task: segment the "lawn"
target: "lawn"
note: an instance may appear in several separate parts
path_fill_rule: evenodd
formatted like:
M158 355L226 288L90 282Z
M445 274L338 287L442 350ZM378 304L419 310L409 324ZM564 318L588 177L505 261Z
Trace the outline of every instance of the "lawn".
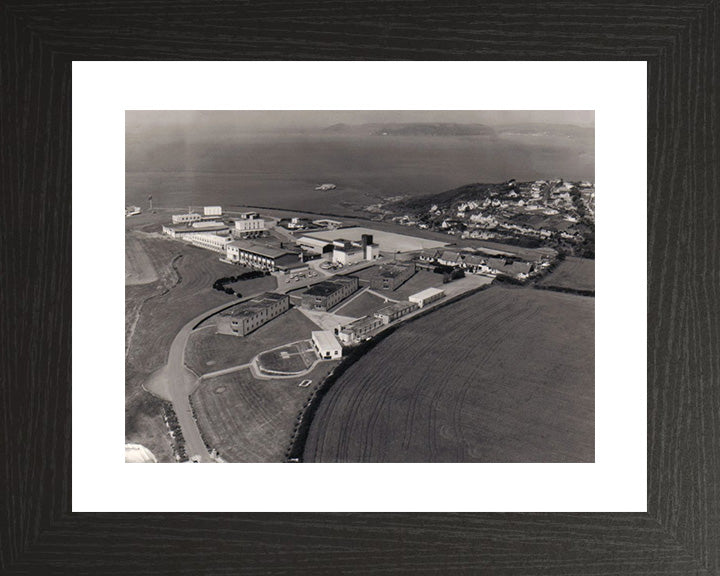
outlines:
M158 276L141 242L132 234L126 235L125 256L125 281L126 285L140 285L150 283L156 281Z
M541 286L580 290L595 290L595 261L588 259L569 257L559 264L557 268L539 282Z
M297 309L292 308L244 337L215 333L214 327L211 326L196 330L191 334L185 352L185 364L197 374L201 375L250 362L254 356L264 351L287 343L310 338L312 331L319 328Z
M321 362L311 373L298 378L265 380L255 379L248 369L203 381L192 397L192 401L200 430L207 444L219 451L221 457L230 462L283 462L298 415L313 389L338 362ZM297 386L305 379L313 380L309 388Z
M262 371L267 371L285 373L296 373L304 371L314 363L317 359L317 355L310 340L298 342L260 354L258 358L258 362Z
M365 291L348 303L332 311L343 316L358 318L368 315L370 315L381 308L386 305L384 300L376 296Z
M410 296L430 287L437 287L443 289L443 275L425 270L418 270L414 275L394 291L387 291L388 297L399 300L405 300Z
M352 366L335 383L321 403L312 424L305 449L305 462L594 462L594 298L527 288L494 286L407 323L379 343Z
M225 285L231 288L245 296L270 291L275 291L277 288L277 279L272 275L240 281ZM238 275L251 269L237 266L237 271L232 275Z

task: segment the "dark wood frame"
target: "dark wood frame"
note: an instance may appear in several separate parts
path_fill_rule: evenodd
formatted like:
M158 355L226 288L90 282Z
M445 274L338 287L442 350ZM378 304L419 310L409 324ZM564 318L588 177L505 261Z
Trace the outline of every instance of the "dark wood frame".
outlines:
M0 189L2 193L0 316L0 572L10 574L319 574L587 574L720 574L720 260L718 223L720 215L720 9L718 0L681 2L657 0L467 2L345 2L307 1L227 2L111 0L95 4L6 0L0 7ZM648 61L648 513L624 514L71 514L71 61L90 60L234 59L641 60ZM322 487L316 487L312 496L322 498Z

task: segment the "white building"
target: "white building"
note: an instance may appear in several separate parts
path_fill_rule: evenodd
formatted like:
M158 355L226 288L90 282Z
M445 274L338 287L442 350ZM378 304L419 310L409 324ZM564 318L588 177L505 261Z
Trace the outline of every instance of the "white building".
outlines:
M235 220L235 228L234 232L236 236L240 236L244 237L261 235L266 230L265 221L255 212L249 212L241 214L239 219Z
M183 235L182 239L187 241L196 246L220 253L225 254L227 245L232 242L232 238L228 236L219 236L213 233L201 233L192 233Z
M223 215L222 214L222 207L220 206L206 206L203 208L204 216L207 216L206 217L210 216L214 217Z
M201 215L197 213L186 213L182 214L172 215L172 223L175 224L187 223L194 222L198 221L202 219Z
M173 238L183 237L193 234L215 234L228 232L229 228L221 222L213 221L201 221L183 224L163 225L163 233Z
M344 266L349 266L361 261L364 260L365 253L363 248L355 245L349 241L340 239L333 242L333 261Z
M312 341L315 348L320 357L324 359L334 359L342 357L342 347L332 331L326 330L324 331L312 331Z
M410 296L408 299L409 301L417 304L421 308L428 304L441 298L445 295L444 291L438 288L430 287Z
M299 264L302 265L300 255L291 251L253 243L248 241L231 241L226 246L226 258L232 262L237 263L257 269L274 271L283 267L295 267Z
M308 236L302 236L297 241L298 245L305 251L316 254L322 254L326 252L332 252L332 243L325 240L313 238Z
M373 242L373 236L368 234L363 234L360 241L350 241L343 239L338 239L333 241L333 261L348 266L364 260L370 261L379 258L379 245Z

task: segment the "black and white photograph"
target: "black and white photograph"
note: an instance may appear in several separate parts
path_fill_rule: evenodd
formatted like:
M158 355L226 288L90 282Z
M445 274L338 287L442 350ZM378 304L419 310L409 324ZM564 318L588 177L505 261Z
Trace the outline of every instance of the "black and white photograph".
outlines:
M126 463L595 463L595 114L593 110L280 110L198 111L130 110L125 113L125 457Z

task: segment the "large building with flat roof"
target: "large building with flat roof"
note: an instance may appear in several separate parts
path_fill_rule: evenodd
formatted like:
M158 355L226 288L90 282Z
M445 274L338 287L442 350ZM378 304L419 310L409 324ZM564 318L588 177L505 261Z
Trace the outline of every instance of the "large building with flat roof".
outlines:
M311 286L301 294L302 307L311 310L328 310L355 292L359 287L359 278L352 276L335 276Z
M230 228L222 222L216 221L199 221L193 222L179 224L163 225L163 233L173 238L181 237L186 234L209 233L215 234L227 232Z
M212 233L193 233L183 235L182 239L196 246L220 253L225 254L227 245L232 241L232 237L219 235Z
M240 214L239 218L235 220L233 234L238 237L245 238L262 236L266 230L266 221L256 212L245 212Z
M416 267L414 262L390 262L375 267L369 279L371 288L375 290L391 291L396 289L416 273Z
M408 297L408 301L415 303L421 308L430 303L444 297L445 293L443 290L434 287L430 287Z
M227 244L226 252L226 256L229 261L262 270L275 271L285 267L292 266L301 261L301 255L293 251L286 249L273 247L246 241L236 240Z
M267 292L220 313L216 319L217 333L238 336L244 336L281 314L289 309L289 299L287 295L270 292Z
M172 215L171 219L173 224L180 224L193 222L202 220L202 216L198 213L184 213L180 214Z
M334 359L342 357L342 347L332 331L327 330L325 331L312 331L311 336L314 347L319 356L324 359Z

